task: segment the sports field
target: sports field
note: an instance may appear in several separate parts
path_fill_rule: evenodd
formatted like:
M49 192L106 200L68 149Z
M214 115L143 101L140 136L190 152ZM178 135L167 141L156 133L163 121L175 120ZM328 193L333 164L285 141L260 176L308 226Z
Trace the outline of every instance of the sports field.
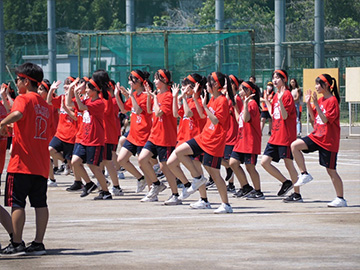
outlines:
M170 188L159 195L159 202L147 203L139 202L144 194L135 194L136 180L126 172L126 179L119 181L126 195L107 201L93 201L95 193L80 199L80 193L70 193L64 190L73 182L72 176L57 176L59 187L48 189L48 199L50 218L44 242L48 255L39 257L26 257L0 258L0 269L181 269L360 269L360 137L347 138L347 129L343 128L338 159L338 171L344 182L345 197L349 207L345 208L328 208L326 204L335 198L335 192L325 169L319 166L317 153L305 155L308 170L313 176L315 180L302 188L303 203L285 204L276 194L280 187L279 182L268 175L258 162L258 169L266 199L259 201L252 201L234 198L229 194L234 214L215 215L211 209L203 210L194 210L189 208L189 204L198 200L198 193L193 195L180 206L164 206L163 202L170 196ZM23 238L26 243L32 241L35 231L34 212L27 205L27 218ZM220 198L215 188L211 188L208 195L213 208L220 206ZM0 239L2 246L7 245L8 237L4 229L0 227ZM263 136L263 149L269 136ZM279 168L285 173L284 165L280 161ZM1 206L4 196L0 196ZM235 182L237 189L239 184Z

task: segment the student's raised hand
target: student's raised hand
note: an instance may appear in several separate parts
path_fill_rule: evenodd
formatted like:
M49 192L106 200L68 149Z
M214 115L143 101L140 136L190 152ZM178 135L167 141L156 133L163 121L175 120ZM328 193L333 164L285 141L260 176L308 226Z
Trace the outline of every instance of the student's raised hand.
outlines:
M176 84L172 85L172 89L171 87L173 97L177 97L178 96L179 88L179 84L174 83Z
M57 88L58 90L58 88L61 83L61 82L59 79L58 81L54 82L56 81L53 82L50 88L50 92L52 92L56 90Z
M73 89L78 83L80 79L78 76L70 85L69 88L69 90Z
M193 90L193 99L195 95L199 90L200 86L201 85L197 82L196 82Z
M0 93L2 96L5 95L8 88L8 87L9 86L4 83L2 83L1 86Z
M251 99L252 98L256 95L254 94L252 94L248 96L244 99L244 104L246 104L246 106Z
M85 82L81 82L83 83L77 85L74 90L74 94L75 92L79 97L81 94L81 93L85 86Z
M207 106L206 102L208 93L206 92L208 91L204 91L204 96L202 97L201 98L202 103L205 109L206 105Z
M305 98L305 102L308 103L310 103L311 99L311 91L309 88L306 92Z
M315 91L312 92L312 97L314 104L317 104L318 102L317 92Z

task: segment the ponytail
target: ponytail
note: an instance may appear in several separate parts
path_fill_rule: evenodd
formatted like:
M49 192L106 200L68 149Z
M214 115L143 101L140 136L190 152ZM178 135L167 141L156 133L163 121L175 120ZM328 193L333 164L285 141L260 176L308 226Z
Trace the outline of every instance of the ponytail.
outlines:
M337 85L336 79L332 77L328 74L321 74L316 78L315 82L321 85L321 87L325 89L329 89L330 93L334 96L335 96L339 104L340 102L340 98Z

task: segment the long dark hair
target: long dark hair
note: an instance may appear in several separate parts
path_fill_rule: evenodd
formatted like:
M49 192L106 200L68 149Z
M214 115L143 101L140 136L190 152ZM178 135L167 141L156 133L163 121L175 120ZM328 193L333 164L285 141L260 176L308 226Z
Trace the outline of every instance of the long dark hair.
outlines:
M220 83L219 88L220 90L225 84L226 81L227 87L226 91L227 90L230 100L231 100L233 105L235 105L236 104L234 98L234 97L231 86L230 78L226 75L220 72L213 72L208 75L207 82L208 82L210 87L213 88L213 84L216 82ZM216 77L217 79L219 81L216 81Z
M259 108L260 109L261 109L260 98L261 92L258 86L249 81L245 81L247 82L243 82L241 85L243 89L247 89L251 91L253 95L254 94L255 94L253 98L256 102ZM249 85L250 87L250 88L246 86ZM248 85L245 85L246 84Z
M275 74L279 77L283 79L285 84L286 89L289 89L288 82L288 74L285 70L281 69L278 69L274 71L272 75L272 79L273 78Z
M107 100L109 99L108 91L110 86L109 87L110 78L108 74L105 70L101 69L99 69L93 73L92 78L95 82L100 88L104 99ZM90 83L90 87L92 86Z
M321 87L325 89L329 89L330 93L335 96L339 104L340 102L340 97L338 91L336 79L332 77L328 74L323 74L318 77L317 77L315 81L316 83L321 85Z

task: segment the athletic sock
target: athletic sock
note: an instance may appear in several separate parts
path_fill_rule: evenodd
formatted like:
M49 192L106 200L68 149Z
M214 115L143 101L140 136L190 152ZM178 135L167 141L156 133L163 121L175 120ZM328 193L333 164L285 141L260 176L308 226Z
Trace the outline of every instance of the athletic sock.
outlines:
M190 184L192 183L188 182L187 183L183 185L187 188L188 188L192 185Z
M152 183L155 185L160 185L160 181L159 180L155 182Z
M201 198L201 200L205 201L207 204L208 200L207 198L206 198Z
M138 179L136 180L140 181L144 179L144 176L142 176Z

